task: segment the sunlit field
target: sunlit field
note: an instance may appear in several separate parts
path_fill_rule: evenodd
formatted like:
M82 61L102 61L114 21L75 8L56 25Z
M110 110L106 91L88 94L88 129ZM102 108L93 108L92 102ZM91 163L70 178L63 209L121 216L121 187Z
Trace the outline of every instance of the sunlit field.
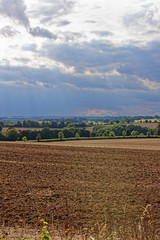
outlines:
M63 146L87 147L106 148L118 148L133 149L160 150L160 139L152 139L146 138L148 139L112 139L100 140L102 139L96 140L86 140L70 141L45 143L44 144L54 145ZM42 142L41 144L43 144Z

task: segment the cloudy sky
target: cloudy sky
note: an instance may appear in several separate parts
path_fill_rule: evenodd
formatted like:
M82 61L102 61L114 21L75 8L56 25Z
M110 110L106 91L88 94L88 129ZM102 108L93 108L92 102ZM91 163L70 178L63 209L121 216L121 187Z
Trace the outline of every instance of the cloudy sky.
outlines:
M0 0L0 116L33 116L37 115L64 116L82 115L91 116L95 116L140 115L138 114L149 115L160 114L160 1L153 0L61 0Z

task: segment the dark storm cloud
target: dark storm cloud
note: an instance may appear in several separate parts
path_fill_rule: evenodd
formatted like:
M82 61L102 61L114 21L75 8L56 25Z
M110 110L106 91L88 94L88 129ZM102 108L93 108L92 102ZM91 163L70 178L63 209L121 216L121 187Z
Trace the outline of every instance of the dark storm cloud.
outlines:
M140 77L144 78L148 78L151 80L155 81L160 82L160 72L159 68L160 62L160 53L158 49L160 48L160 42L152 42L147 46L141 49L142 48L131 47L128 49L127 54L126 56L123 56L122 60L123 62L123 58L127 60L128 58L128 62L126 61L124 65L119 68L119 72L121 73L138 75Z
M0 85L2 80L4 85L6 81L8 85L15 83L14 85L18 84L18 86L22 85L35 86L39 85L39 86L47 88L49 87L52 88L56 86L62 88L68 88L80 90L104 91L125 90L123 89L130 90L144 90L140 83L134 77L130 77L130 82L126 77L116 76L112 76L103 78L95 76L74 76L70 74L61 73L60 69L55 68L51 70L47 69L43 67L38 69L23 67L2 67L1 65L0 70ZM24 62L29 61L26 59L22 59Z
M64 107L71 106L71 111L74 111L73 100L76 107L85 108L87 103L87 108L113 109L119 112L122 106L125 106L122 112L126 113L131 105L150 104L154 105L160 102L160 91L148 91L148 89L139 82L137 77L126 72L121 75L98 76L93 74L92 76L81 74L77 75L64 73L61 69L55 67L52 69L46 69L45 67L37 68L0 66L0 85L3 90L2 93L6 93L10 92L10 98L15 99L14 95L19 96L18 94L14 94L21 90L29 94L22 96L23 101L35 97L35 89L39 105L42 106L44 102L43 96L45 95L49 100L47 102L48 109L53 108L53 102L56 102L54 110L58 111L62 107L61 102L64 98ZM35 108L30 103L30 111ZM28 46L27 49L32 49L32 46ZM111 63L106 68L110 69ZM95 69L99 66L94 64ZM107 46L103 48L107 50ZM36 107L34 111L38 111ZM19 106L17 101L16 106ZM23 110L23 107L18 109ZM60 101L56 100L60 98ZM67 110L69 114L68 107Z
M121 111L122 106L124 106L122 110L126 114L131 105L148 104L155 106L160 100L160 96L159 92L153 92L137 91L138 85L136 89L123 88L126 79L122 84L122 88L117 92L117 87L120 79L113 77L105 83L105 79L97 79L93 77L73 77L69 75L63 74L59 71L57 69L51 70L43 68L37 69L22 67L8 67L0 66L0 89L1 93L0 96L4 95L5 102L9 107L11 103L8 99L13 100L16 110L20 102L24 102L29 101L26 99L32 99L28 110L37 113L37 107L33 106L35 96L37 96L37 101L40 107L40 113L42 114L43 109L42 109L45 99L48 99L45 109L53 109L53 103L54 105L54 111L65 109L68 105L71 106L70 111L67 107L67 113L74 112L77 108L98 109L113 109L119 112ZM19 112L23 112L24 105L23 107L19 107ZM100 89L108 89L108 92L100 91ZM12 112L6 110L7 115ZM73 90L69 85L75 87ZM134 109L132 114L138 110ZM154 110L154 111L155 113L159 106ZM6 108L10 110L10 107ZM97 91L98 87L99 91Z
M159 53L160 46L160 42L153 42L142 48L129 45L128 46L116 47L114 45L110 44L103 43L99 41L92 41L94 42L79 44L62 44L56 45L52 44L45 44L39 53L49 58L63 63L69 66L74 66L76 73L82 73L88 70L95 72L98 71L102 73L109 71L116 68L119 73L130 76L136 76L142 78L148 78L152 81L160 82L160 71L159 67L160 63L160 51ZM128 78L128 82L130 81Z
M15 82L15 88L17 83L18 83L18 86L28 85L29 86L40 86L48 88L49 87L59 86L63 85L63 82L65 82L65 74L63 74L57 69L52 70L46 69L42 67L37 69L38 68L20 67L14 67L4 66L0 66L0 84L3 82L4 85L6 81L9 86L9 81L12 85L12 82ZM22 59L23 63L25 60L25 62L29 60L25 59Z
M111 57L111 53L110 55L105 53L100 52L100 50L103 47L98 44L100 43L86 43L78 44L76 43L72 44L65 44L53 45L49 44L45 44L40 52L41 52L42 56L43 54L47 57L64 63L65 64L70 66L74 66L78 72L82 72L86 69L84 68L99 66L105 65L109 63L109 58ZM109 45L108 47L109 51L111 51ZM106 44L105 47L107 47Z

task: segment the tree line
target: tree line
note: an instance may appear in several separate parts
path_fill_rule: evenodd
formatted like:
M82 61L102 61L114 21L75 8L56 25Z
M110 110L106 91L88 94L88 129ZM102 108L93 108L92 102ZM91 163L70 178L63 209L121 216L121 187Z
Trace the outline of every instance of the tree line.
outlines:
M153 137L160 136L160 122L157 127L158 128L150 128L138 126L139 125L127 124L120 123L114 124L97 124L93 127L92 131L90 131L84 128L70 127L66 127L54 129L47 127L42 128L44 129L38 129L32 130L25 128L27 129L18 130L13 127L9 127L7 131L4 133L1 131L4 125L4 123L0 121L0 141L13 141L20 140L20 141L24 140L56 139L71 138L78 139L82 137L88 137L86 138L93 137L91 138L100 137L108 138L121 137L130 137L128 136L135 137Z
M13 127L22 128L20 127L27 128L46 128L44 127L52 128L56 128L73 127L86 127L86 123L82 122L76 122L76 123L69 121L55 121L57 120L51 121L43 121L27 120L22 120L24 121L10 122L5 122L5 123L1 121L0 120L0 124L4 127Z
M0 132L0 141L12 141L23 140L25 136L26 141L27 140L37 140L37 135L39 139L58 139L60 135L59 133L61 133L63 134L63 138L75 138L76 136L83 137L90 137L90 131L87 130L82 128L72 128L54 129L55 130L46 127L41 130L17 130L14 128L9 128L6 133L4 133Z
M121 136L136 136L141 135L141 136L145 135L147 136L160 135L160 130L159 132L160 126L160 124L158 124L158 127L154 129L146 127L142 127L137 125L130 124L126 124L118 123L120 124L112 125L113 124L107 125L97 124L93 129L91 133L91 136L94 137L98 137L102 136L106 137Z

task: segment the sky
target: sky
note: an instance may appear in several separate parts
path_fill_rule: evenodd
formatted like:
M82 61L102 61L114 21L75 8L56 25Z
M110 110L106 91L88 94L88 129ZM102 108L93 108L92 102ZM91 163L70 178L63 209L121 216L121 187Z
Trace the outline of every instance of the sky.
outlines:
M96 116L151 115L160 114L160 1L154 0L79 0L0 0L0 116Z

